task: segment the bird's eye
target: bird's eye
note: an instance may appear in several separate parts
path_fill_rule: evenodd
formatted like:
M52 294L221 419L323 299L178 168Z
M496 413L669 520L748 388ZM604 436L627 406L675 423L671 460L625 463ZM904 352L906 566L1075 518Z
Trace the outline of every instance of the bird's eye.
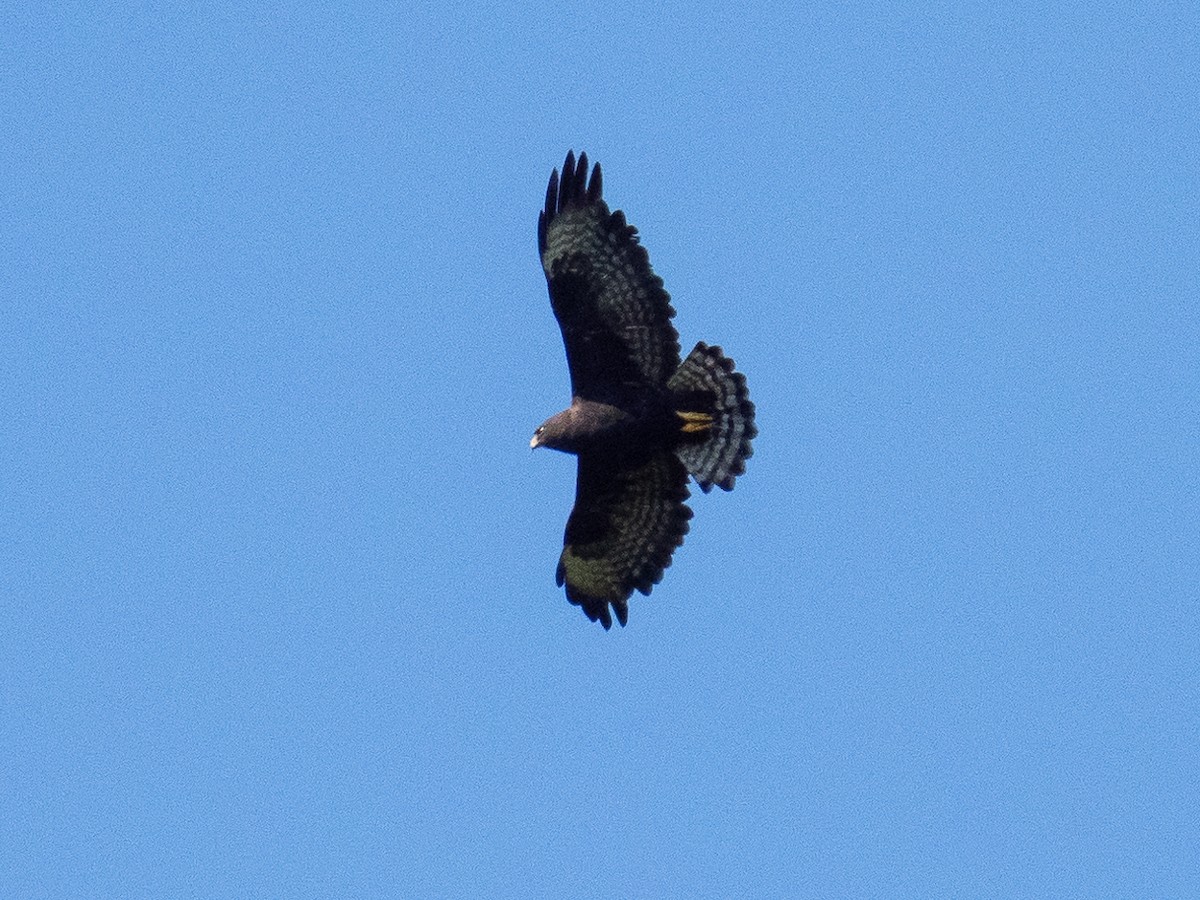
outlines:
M543 434L544 428L540 426L536 428L535 432L535 436Z

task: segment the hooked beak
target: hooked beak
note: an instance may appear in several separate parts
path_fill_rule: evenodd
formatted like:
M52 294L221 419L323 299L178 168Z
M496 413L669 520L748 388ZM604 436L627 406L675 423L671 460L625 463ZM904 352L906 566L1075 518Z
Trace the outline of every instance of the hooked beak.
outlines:
M539 445L539 439L536 434L531 438L530 445L530 450L536 449Z

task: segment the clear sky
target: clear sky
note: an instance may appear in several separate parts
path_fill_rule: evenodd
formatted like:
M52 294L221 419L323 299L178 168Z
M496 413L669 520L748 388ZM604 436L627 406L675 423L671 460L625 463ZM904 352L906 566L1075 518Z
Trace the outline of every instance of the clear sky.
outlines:
M388 4L4 4L0 28L0 895L7 897L1200 897L1200 466L1200 315L1200 12L1195 3L837 3ZM574 460L527 446L533 427L569 401L566 365L536 254L535 222L549 173L571 147L604 164L606 196L635 223L675 303L682 344L720 343L748 376L762 434L736 491L693 496L692 531L652 597L634 596L628 628L605 632L568 603L552 577L573 492Z

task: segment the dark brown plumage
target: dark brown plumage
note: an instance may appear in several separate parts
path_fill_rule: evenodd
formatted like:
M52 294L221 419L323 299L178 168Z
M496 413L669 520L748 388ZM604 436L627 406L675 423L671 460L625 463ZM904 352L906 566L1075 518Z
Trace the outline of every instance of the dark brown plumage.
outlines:
M718 348L699 343L682 363L670 299L622 211L610 212L602 196L601 168L597 163L589 179L586 153L577 160L568 152L561 174L552 172L538 226L538 244L553 309L563 334L573 395L572 405L537 428L530 447L548 446L578 456L576 500L567 525L556 576L572 603L580 605L589 618L611 628L613 612L623 626L627 621L628 599L634 589L648 595L684 539L692 513L686 504L690 474L706 493L715 485L729 491L752 453L751 440L757 432L745 380Z

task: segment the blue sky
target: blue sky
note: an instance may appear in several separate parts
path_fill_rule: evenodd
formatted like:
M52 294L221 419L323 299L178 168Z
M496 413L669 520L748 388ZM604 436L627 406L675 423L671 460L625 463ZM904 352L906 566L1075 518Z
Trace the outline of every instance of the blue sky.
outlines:
M0 30L0 894L17 897L1002 897L1200 896L1198 403L1200 16L1194 4L836 4L383 5L5 5ZM546 178L571 147L603 162L607 197L635 223L675 303L682 343L721 343L748 377L762 435L735 492L694 497L692 531L652 597L634 596L628 628L604 632L567 603L552 576L573 491L574 461L526 446L533 427L568 402L567 371L534 246Z

